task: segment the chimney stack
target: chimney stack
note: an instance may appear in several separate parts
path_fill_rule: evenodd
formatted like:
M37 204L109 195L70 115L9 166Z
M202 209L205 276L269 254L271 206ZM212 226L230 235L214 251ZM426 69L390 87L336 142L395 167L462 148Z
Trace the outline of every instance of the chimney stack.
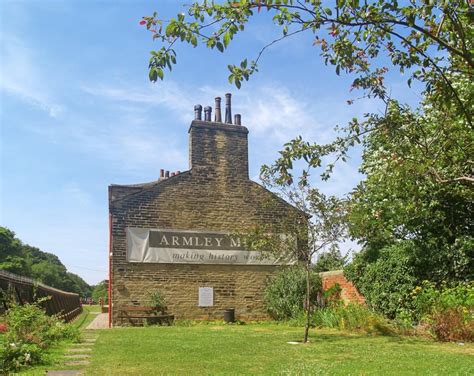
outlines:
M165 173L165 178L169 178L170 176L170 172L167 170Z
M212 107L208 106L207 105L204 109L204 121L209 121L210 123L211 119Z
M160 178L163 179L164 177L164 169L160 169Z
M225 96L226 100L225 119L225 123L230 124L232 124L231 104L231 95L230 93L226 93Z
M237 125L241 125L241 114L235 114L234 119L234 124Z
M221 123L222 122L221 107L221 97L216 97L215 100L215 120L213 121Z
M194 108L195 120L202 120L202 106L199 104L195 105Z

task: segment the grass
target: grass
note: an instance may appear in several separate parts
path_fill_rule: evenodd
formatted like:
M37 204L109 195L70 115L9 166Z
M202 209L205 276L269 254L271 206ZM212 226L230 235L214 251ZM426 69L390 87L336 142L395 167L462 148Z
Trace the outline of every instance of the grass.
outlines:
M101 331L93 350L91 365L85 369L87 375L149 375L172 374L180 375L233 374L336 375L471 375L474 368L474 344L437 343L423 338L388 336L373 336L354 334L333 330L311 330L310 344L291 345L286 342L301 340L303 329L271 324L253 325L200 325L188 327L178 327L119 328Z

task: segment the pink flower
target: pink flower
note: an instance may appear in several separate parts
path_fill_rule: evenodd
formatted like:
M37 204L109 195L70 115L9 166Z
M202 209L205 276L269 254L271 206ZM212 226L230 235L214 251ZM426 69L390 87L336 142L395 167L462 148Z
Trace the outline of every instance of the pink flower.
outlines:
M142 20L138 23L141 25L145 25L146 23L146 21L144 20Z

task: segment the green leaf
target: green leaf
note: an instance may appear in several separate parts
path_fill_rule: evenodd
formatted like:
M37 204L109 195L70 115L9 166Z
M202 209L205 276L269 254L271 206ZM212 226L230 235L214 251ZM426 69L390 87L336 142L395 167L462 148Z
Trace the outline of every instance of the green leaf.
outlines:
M225 51L224 50L224 48L221 42L217 42L216 45L217 49L221 52Z
M153 82L156 82L157 78L157 72L155 67L152 67L149 71L149 80Z
M156 69L156 73L158 77L162 80L163 80L164 74L162 69ZM155 80L156 82L156 78L155 76Z
M230 41L231 37L229 32L226 32L223 37L223 42L225 47L227 48L228 45Z

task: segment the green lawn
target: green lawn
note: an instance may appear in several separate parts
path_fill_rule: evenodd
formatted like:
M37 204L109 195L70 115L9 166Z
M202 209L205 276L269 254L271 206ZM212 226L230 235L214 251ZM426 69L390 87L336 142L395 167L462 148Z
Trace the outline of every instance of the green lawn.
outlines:
M124 328L100 331L99 337L94 347L91 365L86 370L86 375L151 375L168 374L191 375L214 374L250 374L319 375L466 375L474 373L474 344L437 343L426 339L407 337L371 336L328 330L311 330L311 343L306 345L291 345L286 342L300 340L304 329L270 324L235 326L201 325L190 327L166 327Z

